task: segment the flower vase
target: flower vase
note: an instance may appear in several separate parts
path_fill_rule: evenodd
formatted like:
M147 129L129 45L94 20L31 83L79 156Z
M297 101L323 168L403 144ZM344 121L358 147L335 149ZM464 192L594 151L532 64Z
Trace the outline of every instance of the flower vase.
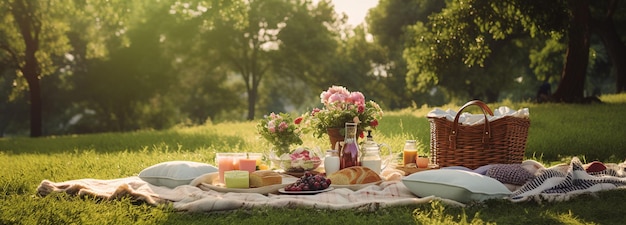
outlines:
M289 164L285 161L281 159L281 157L291 152L290 145L274 145L270 150L269 154L269 158L272 163L274 168L282 168L284 167Z
M331 149L337 150L341 150L342 146L336 146L338 142L343 142L345 138L345 134L341 132L343 128L327 128L327 133L329 137L331 145ZM357 129L357 135L356 137L357 143L360 136L363 131L359 129L358 131Z
M341 133L341 129L343 128L327 128L327 133L329 137L330 141L331 147L330 149L341 150L341 146L337 146L337 143L340 142L344 141L345 135Z
M284 145L278 145L272 146L271 151L272 152L276 154L274 155L280 156L286 153L290 153L292 150L291 146L287 144L282 144Z

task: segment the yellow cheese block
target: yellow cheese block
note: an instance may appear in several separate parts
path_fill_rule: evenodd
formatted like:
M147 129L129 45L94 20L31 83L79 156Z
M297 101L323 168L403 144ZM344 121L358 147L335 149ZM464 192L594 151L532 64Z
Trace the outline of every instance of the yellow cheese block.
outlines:
M247 171L237 170L233 170L231 171L225 171L224 176L225 184L227 188L249 188L249 172Z

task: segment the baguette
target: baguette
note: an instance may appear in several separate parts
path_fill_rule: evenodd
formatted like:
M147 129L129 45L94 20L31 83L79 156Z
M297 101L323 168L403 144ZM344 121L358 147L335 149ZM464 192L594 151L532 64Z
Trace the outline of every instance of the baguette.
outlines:
M366 167L358 166L352 166L354 167L349 167L338 171L332 174L328 177L331 181L332 184L337 185L365 184L368 183L377 182L382 180L380 176L374 171Z
M258 170L260 171L255 171L251 173L249 178L250 183L250 187L261 187L278 184L282 184L282 176L279 174L273 171L269 170Z

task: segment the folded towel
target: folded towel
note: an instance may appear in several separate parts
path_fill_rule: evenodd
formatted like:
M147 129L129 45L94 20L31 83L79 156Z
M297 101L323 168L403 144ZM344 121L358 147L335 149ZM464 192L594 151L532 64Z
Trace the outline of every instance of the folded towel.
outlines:
M509 116L521 118L529 118L529 108L523 108L516 111L506 106L502 106L494 110L493 109L494 116L488 115L487 116L488 121L491 122L495 120ZM459 123L466 125L470 125L483 124L485 118L483 114L474 114L463 112L459 117ZM458 112L450 109L444 110L439 108L435 108L427 114L427 117L432 118L445 118L448 120L453 122Z

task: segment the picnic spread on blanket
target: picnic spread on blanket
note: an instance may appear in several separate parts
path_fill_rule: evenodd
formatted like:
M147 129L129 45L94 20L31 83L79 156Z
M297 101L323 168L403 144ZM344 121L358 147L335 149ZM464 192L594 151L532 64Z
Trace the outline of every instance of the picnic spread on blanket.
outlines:
M464 105L459 111L435 109L428 114L431 132L430 155L426 157L417 155L414 140L405 142L402 162L393 162L390 148L384 144L375 142L370 132L364 142L358 143L357 136L358 128L357 123L346 122L344 139L332 144L334 148L322 153L318 149L302 147L284 154L273 152L272 167L260 167L261 154L229 153L217 153L215 164L185 161L171 161L155 164L139 172L137 176L109 180L81 179L59 182L43 180L36 191L41 197L57 192L108 200L126 198L152 205L171 204L176 210L194 212L218 211L262 207L310 207L324 209L351 209L374 210L384 207L421 204L437 200L450 205L462 206L491 199L505 199L513 202L536 201L565 201L581 194L587 194L626 187L626 163L581 162L579 158L573 157L569 163L547 167L535 160L523 160L528 129L530 125L528 109L513 110L507 107L501 107L493 111L482 102L475 100ZM461 111L470 106L479 106L483 113L476 115ZM281 116L272 114L273 121Z

